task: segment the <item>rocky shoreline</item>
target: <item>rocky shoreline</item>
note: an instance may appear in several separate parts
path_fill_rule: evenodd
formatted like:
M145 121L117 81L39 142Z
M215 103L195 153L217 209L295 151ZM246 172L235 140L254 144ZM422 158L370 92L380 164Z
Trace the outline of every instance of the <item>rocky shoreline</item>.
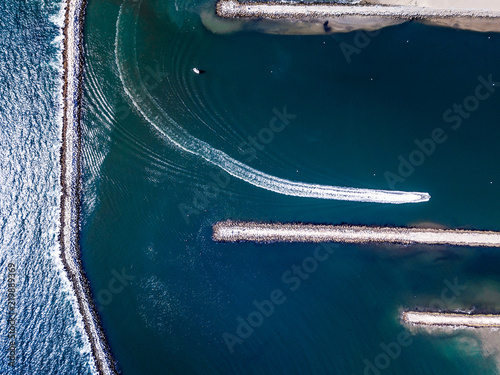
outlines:
M464 230L423 228L362 226L346 225L328 225L297 223L266 223L233 221L229 220L213 224L213 240L219 242L254 242L261 243L284 242L297 242L310 243L329 242L352 243L393 243L406 245L411 244L443 245L491 247L500 247L500 232Z
M60 257L75 294L78 305L77 313L81 314L85 330L90 346L96 369L99 374L117 374L116 366L105 337L91 293L90 287L81 263L81 254L79 245L80 219L81 167L81 110L83 70L83 29L86 6L86 0L67 0L65 14L63 34L63 90L62 97L63 105L62 142L60 154L60 166L61 170L60 181L61 187L59 244L60 242Z

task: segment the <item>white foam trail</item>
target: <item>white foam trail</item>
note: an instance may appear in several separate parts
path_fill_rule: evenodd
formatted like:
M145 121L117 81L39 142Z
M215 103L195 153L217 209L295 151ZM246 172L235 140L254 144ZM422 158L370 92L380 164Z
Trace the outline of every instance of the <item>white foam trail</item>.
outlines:
M188 133L164 111L149 93L141 79L136 59L136 34L133 32L133 51L129 56L132 60L132 64L127 64L122 57L126 54L122 51L125 40L123 34L123 30L130 30L125 24L124 11L128 17L133 17L136 26L141 1L134 0L130 6L124 7L125 1L121 6L116 24L115 56L120 79L126 93L136 108L155 129L172 143L183 150L201 157L207 161L221 168L231 175L258 187L278 193L291 196L350 201L400 204L405 203L415 203L428 201L431 196L427 193L379 190L321 185L292 181L269 175L254 169L232 158L223 152L196 138ZM160 126L166 122L170 126Z

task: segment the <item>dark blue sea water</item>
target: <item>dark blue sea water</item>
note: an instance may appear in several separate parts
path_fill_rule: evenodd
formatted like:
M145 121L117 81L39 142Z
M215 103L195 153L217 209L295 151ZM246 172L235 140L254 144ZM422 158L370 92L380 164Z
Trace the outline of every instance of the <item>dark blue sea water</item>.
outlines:
M74 313L74 298L60 264L58 239L59 218L60 172L59 159L61 128L61 25L60 1L15 1L0 3L0 211L0 302L0 374L91 374L88 351L82 336L83 330ZM9 269L15 274L13 292L8 284ZM11 345L15 348L14 368L10 366Z
M211 224L226 219L391 225L438 225L446 227L499 230L500 190L498 109L500 91L487 80L500 81L500 35L453 30L409 23L385 29L358 48L356 32L331 36L272 35L250 31L214 34L203 26L199 15L214 5L185 1L143 1L90 1L87 19L84 184L82 243L84 261L114 355L125 374L497 374L496 356L483 350L487 343L470 331L428 334L420 331L408 333L398 320L401 309L422 308L492 311L500 307L500 257L496 250L452 247L340 245L316 268L302 262L316 251L316 244L218 244L211 241ZM210 162L217 148L232 158L268 174L295 181L367 188L428 192L432 197L428 203L396 205L331 201L288 196L261 189L228 174ZM261 322L255 311L273 297L282 302L267 310ZM292 278L295 265L309 269L299 282ZM199 148L185 132L211 146ZM346 44L357 48L347 59L343 51ZM254 329L241 320L253 319ZM193 68L205 70L206 74L194 74Z

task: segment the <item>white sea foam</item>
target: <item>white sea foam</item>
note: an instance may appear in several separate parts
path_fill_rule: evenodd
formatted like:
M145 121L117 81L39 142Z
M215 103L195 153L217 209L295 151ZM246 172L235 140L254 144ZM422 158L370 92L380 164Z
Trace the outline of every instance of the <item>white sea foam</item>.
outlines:
M174 120L167 114L149 93L141 79L136 59L135 40L135 32L134 37L133 52L127 54L122 51L124 45L122 31L131 29L126 27L123 14L124 10L129 12L133 6L125 8L122 4L119 13L116 26L115 55L119 75L125 91L136 108L153 127L170 142L185 151L196 155L221 168L234 177L261 188L278 193L291 196L338 200L365 202L390 203L395 204L424 202L430 200L430 195L426 193L381 190L322 185L292 181L270 175L254 169L232 158L223 152L196 138L189 134ZM125 61L124 56L128 56L133 59L131 64ZM137 23L137 11L130 17L134 17L134 22ZM134 2L136 7L140 6L140 2Z
M61 249L61 262L67 275L66 281L71 278L71 285L74 292L68 295L72 300L73 309L77 326L85 343L83 350L87 350L87 343L92 353L92 360L89 364L93 370L102 374L116 374L111 356L107 349L103 333L92 305L91 297L79 258L78 239L78 215L77 198L80 174L78 160L80 156L80 148L78 126L79 104L80 76L82 68L80 61L83 45L80 39L82 23L81 14L82 0L67 0L68 16L65 28L67 35L65 54L66 72L65 70L66 96L61 101L64 105L64 110L62 114L63 123L66 127L65 136L61 137L62 147L64 151L63 158L60 168L66 178L62 183L63 194L60 195L61 221L60 243Z
M49 16L49 21L61 28L64 26L65 16L66 6L66 2L64 1L60 3L58 12L54 14Z
M49 16L49 21L60 29L60 31L54 38L51 42L51 44L57 47L58 52L54 56L49 62L49 64L54 70L59 71L62 75L62 68L63 60L62 53L63 47L64 37L62 29L64 26L66 6L66 2L64 1L60 3L59 8L57 12ZM58 92L62 92L59 89Z

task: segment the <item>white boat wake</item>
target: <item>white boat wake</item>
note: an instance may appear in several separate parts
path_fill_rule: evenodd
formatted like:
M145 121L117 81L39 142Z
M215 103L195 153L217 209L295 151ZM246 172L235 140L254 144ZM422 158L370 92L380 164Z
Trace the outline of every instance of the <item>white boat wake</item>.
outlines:
M381 190L321 185L292 181L272 176L252 168L232 158L223 152L196 138L188 133L173 119L167 114L149 93L141 78L138 67L136 53L136 35L135 31L141 1L134 0L126 1L121 6L117 20L115 46L115 57L120 79L126 93L135 107L152 126L169 141L183 150L201 157L207 161L219 167L232 176L264 189L278 193L291 196L337 200L399 204L404 203L415 203L428 201L431 196L427 193ZM124 52L127 44L131 44L128 53ZM122 34L127 31L128 39ZM133 40L129 40L131 33ZM167 123L169 126L160 126ZM123 57L129 57L128 61Z

